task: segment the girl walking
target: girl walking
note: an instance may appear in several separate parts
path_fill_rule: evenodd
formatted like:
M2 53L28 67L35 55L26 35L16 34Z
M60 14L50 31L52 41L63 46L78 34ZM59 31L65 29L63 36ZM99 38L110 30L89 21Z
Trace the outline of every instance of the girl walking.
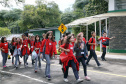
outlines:
M44 40L42 41L41 52L45 54L46 63L45 74L46 77L49 81L51 79L50 70L50 56L51 58L55 49L54 45L55 46L54 36L53 38L53 32L52 31L48 31L46 34L46 36Z
M19 62L20 65L20 61L19 56L21 56L21 43L22 43L20 38L17 38L16 46L14 52L16 52L15 59L15 66L17 70L18 66L17 62Z
M9 43L7 42L6 37L2 37L1 40L1 52L2 50L1 54L2 52L3 62L3 68L6 68L6 65L8 54Z
M77 35L77 40L74 47L74 51L76 52L76 58L80 64L81 61L83 68L84 72L85 80L90 80L90 79L87 75L87 68L85 60L86 61L87 60L86 55L88 54L87 51L88 53L87 48L85 42L83 40L83 36L81 34L81 33Z
M68 35L66 41L66 43L60 46L60 49L66 53L67 53L68 56L67 61L63 62L64 76L64 81L67 82L68 82L68 78L67 80L68 74L68 70L70 66L72 66L73 72L75 77L77 81L77 83L84 81L81 79L79 79L78 70L79 72L79 64L74 55L73 54L73 47L72 43L74 39L75 38L71 35ZM61 61L62 61L62 60L61 59Z
M38 35L35 36L35 42L34 45L35 47L34 50L36 51L37 54L37 57L35 58L35 73L37 73L37 70L38 70L38 64L39 64L39 69L41 69L40 47L41 48L41 42L40 42L40 37ZM38 63L38 61L40 62ZM38 63L38 64L37 63Z

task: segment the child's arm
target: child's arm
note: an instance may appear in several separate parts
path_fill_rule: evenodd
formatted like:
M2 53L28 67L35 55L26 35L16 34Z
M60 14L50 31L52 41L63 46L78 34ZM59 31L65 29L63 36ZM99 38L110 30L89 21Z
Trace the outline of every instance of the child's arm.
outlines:
M62 45L58 48L66 52L68 52L71 50L67 49L64 48L65 44Z

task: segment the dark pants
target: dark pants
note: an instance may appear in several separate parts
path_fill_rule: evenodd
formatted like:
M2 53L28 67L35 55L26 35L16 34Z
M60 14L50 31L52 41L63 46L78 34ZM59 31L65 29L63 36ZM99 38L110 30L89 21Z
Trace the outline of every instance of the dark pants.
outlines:
M74 75L77 81L79 78L78 73L75 62L73 61L75 60L71 60L68 62L68 66L66 67L66 71L64 73L64 78L67 78L68 77L68 73L69 67L71 64L74 74Z
M87 67L85 61L86 60L82 57L81 57L77 59L80 65L80 61L81 62L84 70L84 75L87 76Z
M106 48L104 47L102 47L103 52L101 58L104 59L105 59L106 52Z
M3 66L6 66L7 56L8 58L8 53L6 53L2 52L3 62Z
M95 50L90 50L90 55L89 55L86 63L87 65L92 57L93 57L99 67L100 64L97 58L97 56L95 52Z

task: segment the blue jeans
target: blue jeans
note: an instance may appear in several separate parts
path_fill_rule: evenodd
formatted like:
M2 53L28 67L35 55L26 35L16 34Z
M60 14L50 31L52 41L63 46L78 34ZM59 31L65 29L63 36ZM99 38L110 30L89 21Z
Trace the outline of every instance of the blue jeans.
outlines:
M45 55L46 63L45 74L46 76L50 75L50 56L46 54Z
M6 66L7 56L8 58L8 53L6 53L2 52L3 62L3 66Z
M35 70L38 70L37 62L39 66L40 69L41 67L41 60L40 55L38 55L35 60ZM39 60L39 64L38 62Z
M12 63L14 63L14 57L12 55Z
M17 62L19 62L19 55L16 55L15 58L16 58L15 61L15 65L17 68Z
M24 66L26 66L27 65L28 55L27 53L25 56L24 54Z

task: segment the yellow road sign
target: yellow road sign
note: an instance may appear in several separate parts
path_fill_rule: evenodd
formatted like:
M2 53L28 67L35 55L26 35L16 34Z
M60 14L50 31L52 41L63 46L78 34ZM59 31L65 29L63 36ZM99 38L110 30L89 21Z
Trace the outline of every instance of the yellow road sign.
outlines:
M63 23L59 26L58 30L63 34L67 29L67 28Z

